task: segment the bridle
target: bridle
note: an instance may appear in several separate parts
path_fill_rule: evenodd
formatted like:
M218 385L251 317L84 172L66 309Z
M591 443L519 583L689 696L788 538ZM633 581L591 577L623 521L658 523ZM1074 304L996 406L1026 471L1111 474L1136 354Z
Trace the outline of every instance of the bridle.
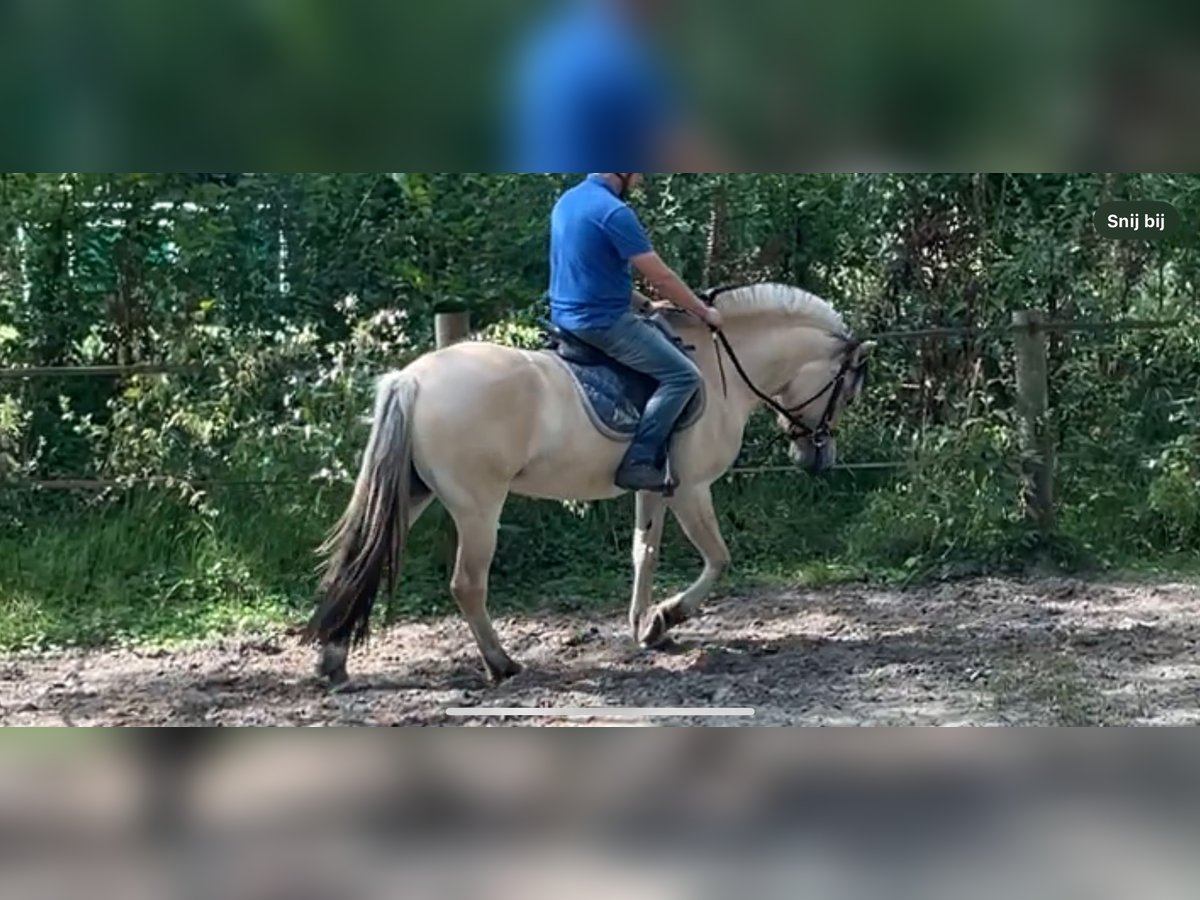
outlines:
M775 400L755 385L742 366L726 335L721 331L713 329L714 342L717 347L717 361L721 373L723 393L727 394L727 386L720 349L724 349L738 374L751 392L788 422L788 427L784 433L792 442L806 437L815 448L823 447L833 435L832 419L836 411L838 402L844 390L847 375L853 372L861 377L866 362L857 367L851 365L853 351L861 342L853 339L848 342L846 355L833 378L818 392L801 403L787 408ZM798 417L798 413L817 401L828 393L829 397L816 426L810 426Z
M721 331L710 326L722 384L723 395L727 396L727 385L721 350L727 354L737 373L749 390L759 399L789 423L784 435L794 442L801 439L808 439L814 448L822 448L833 435L832 419L836 412L839 399L844 391L847 376L853 372L858 382L865 378L866 360L858 366L852 366L853 353L863 341L848 337L845 355L836 374L818 392L801 403L790 407L784 406L758 387L746 372L726 335ZM827 394L828 399L816 426L809 426L798 417L799 413ZM700 294L701 298L711 305L718 295L735 288L727 286L708 290Z

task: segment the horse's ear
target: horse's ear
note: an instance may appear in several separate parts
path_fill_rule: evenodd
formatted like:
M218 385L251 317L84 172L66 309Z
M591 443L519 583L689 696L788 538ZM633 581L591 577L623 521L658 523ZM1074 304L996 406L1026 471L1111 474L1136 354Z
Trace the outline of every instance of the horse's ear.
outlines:
M866 362L877 345L877 341L867 340L858 344L853 353L851 365L854 368L859 368Z

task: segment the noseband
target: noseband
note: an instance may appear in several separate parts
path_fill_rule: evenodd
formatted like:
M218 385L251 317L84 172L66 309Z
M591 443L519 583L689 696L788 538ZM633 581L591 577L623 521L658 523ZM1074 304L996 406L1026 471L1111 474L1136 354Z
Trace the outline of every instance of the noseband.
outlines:
M850 361L854 350L860 342L852 340L836 375L816 394L797 406L787 408L786 413L789 424L787 435L793 441L806 437L816 449L824 446L833 434L831 421L844 388L847 374L851 371ZM813 403L828 392L829 398L815 428L810 428L802 421L795 417L796 413Z

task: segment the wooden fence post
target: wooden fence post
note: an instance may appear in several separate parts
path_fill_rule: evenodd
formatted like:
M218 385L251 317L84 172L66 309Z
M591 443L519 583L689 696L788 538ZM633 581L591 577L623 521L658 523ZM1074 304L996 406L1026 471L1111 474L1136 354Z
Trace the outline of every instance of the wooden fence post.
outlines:
M1013 312L1015 365L1017 388L1017 410L1020 420L1019 432L1023 477L1023 500L1026 513L1045 539L1053 529L1055 518L1053 477L1055 464L1052 437L1048 419L1048 372L1045 315L1036 309Z
M469 335L470 330L469 311L459 308L447 308L435 312L435 334L436 346L440 349L462 340Z

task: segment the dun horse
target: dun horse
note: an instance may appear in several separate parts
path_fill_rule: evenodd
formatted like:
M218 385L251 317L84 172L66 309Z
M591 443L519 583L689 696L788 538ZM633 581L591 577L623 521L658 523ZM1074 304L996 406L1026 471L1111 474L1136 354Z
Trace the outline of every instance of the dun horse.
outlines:
M304 635L322 646L318 671L336 685L345 681L348 649L366 637L373 603L382 581L394 579L409 529L436 497L457 524L458 550L450 588L473 634L489 675L497 682L521 670L504 649L487 612L488 581L502 508L509 493L550 499L601 500L620 495L612 480L631 428L622 432L621 410L635 414L647 391L637 377L595 360L570 361L565 349L529 351L480 342L464 342L426 354L378 382L371 430L350 503L321 550L328 556L318 604ZM699 399L677 428L670 454L673 494L638 493L633 538L634 576L628 622L635 640L648 647L660 642L669 629L695 614L730 560L713 507L711 486L737 458L748 418L761 405L772 409L791 444L792 460L813 472L830 467L836 460L835 426L844 408L861 392L873 343L855 340L829 303L800 289L772 283L717 290L709 295L726 323L718 335L686 314L668 313L674 333L692 349L704 379ZM703 572L685 591L653 605L652 585L667 508L703 558Z

